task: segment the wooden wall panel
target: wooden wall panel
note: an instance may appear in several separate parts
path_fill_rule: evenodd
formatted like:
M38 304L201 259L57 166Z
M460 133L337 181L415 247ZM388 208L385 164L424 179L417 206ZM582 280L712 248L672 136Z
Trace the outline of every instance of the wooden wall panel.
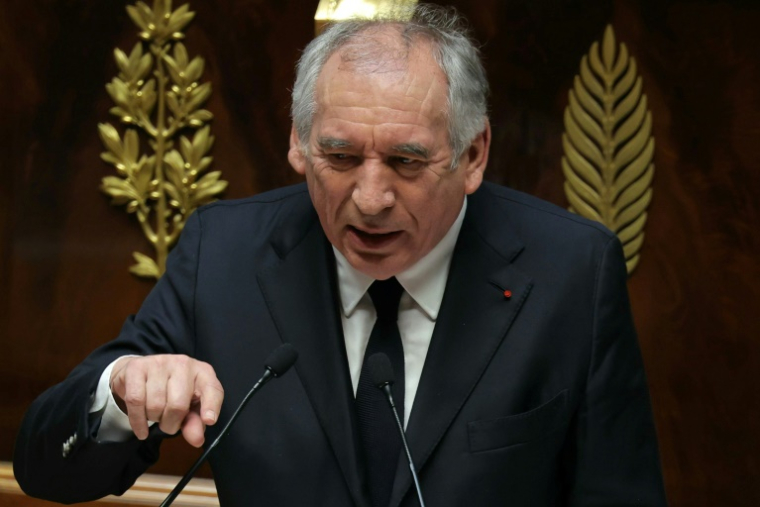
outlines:
M760 421L759 388L756 379L760 363L760 321L757 313L760 300L760 232L757 209L760 204L760 150L757 143L760 131L760 92L756 86L760 75L759 33L760 11L757 6L708 2L697 5L682 3L664 9L654 3L620 9L627 19L641 19L629 30L647 70L656 128L658 173L652 223L648 238L650 255L645 270L630 281L639 331L647 341L647 358L651 373L663 458L670 497L674 505L752 505L760 502L760 487L755 480L760 468L760 442L756 429Z
M656 176L641 263L628 284L650 382L669 498L673 507L725 505L750 506L760 504L760 487L753 479L760 474L760 413L757 372L760 368L760 226L760 87L760 5L752 1L625 0L451 0L469 19L480 42L493 90L491 105L494 142L487 178L565 205L560 167L563 110L581 58L610 22L638 61L654 122ZM134 221L97 191L100 178L111 171L100 159L96 124L108 120L109 100L102 86L117 72L111 58L112 47L131 48L136 39L122 1L42 0L7 2L0 12L0 331L0 461L12 458L13 437L26 407L40 391L59 380L93 348L117 334L125 316L135 311L151 285L127 274L133 250L149 251ZM208 106L214 113L215 165L230 182L229 199L299 181L286 163L289 95L295 59L311 37L317 0L223 0L191 3L198 14L186 38L189 51L207 59L206 78L216 89ZM180 474L197 453L176 439L166 448L154 472Z
M101 178L114 170L99 160L101 149L96 127L99 122L114 121L107 113L112 104L103 87L117 72L112 55L114 46L128 51L136 42L136 30L124 11L125 2L80 2L48 1L33 5L16 1L0 11L3 62L0 79L3 84L2 161L3 214L0 223L1 252L0 329L5 351L0 373L3 395L0 404L0 430L10 438L0 439L0 459L12 459L13 439L26 407L41 391L60 380L94 348L117 335L125 317L135 312L153 284L133 278L127 271L133 250L151 252L132 216L108 204L108 199L97 190ZM313 32L313 10L296 9L303 1L251 2L196 2L197 17L185 40L191 55L202 54L207 61L205 76L216 90L207 106L214 111L215 166L231 184L226 197L235 198L298 181L283 155L287 149L289 86L293 78L293 63ZM177 439L163 449L170 457L156 465L154 472L181 474L198 453Z

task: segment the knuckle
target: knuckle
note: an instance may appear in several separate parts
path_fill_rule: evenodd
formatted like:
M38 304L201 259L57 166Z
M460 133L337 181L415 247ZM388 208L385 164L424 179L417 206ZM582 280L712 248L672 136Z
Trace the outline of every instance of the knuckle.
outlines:
M172 415L183 415L188 411L189 407L188 405L178 400L172 400L166 404L165 412Z
M199 373L205 376L216 378L215 370L209 363L198 361L198 369Z
M209 389L212 389L223 395L224 393L224 389L222 385L219 381L215 379L214 381L209 382L206 384Z
M147 412L153 414L162 412L164 407L163 403L160 401L155 399L151 399L146 402L145 407Z
M132 390L127 392L124 398L125 403L130 406L141 406L145 405L145 398L143 394Z
M152 363L151 368L158 370L162 370L166 368L170 363L171 356L167 355L157 355L149 357Z
M217 381L213 382L208 382L203 386L203 390L207 395L222 399L224 398L224 390L221 384Z
M127 359L125 366L125 373L135 375L147 371L149 367L150 361L150 357L132 357Z
M146 401L146 406L151 409L157 409L161 408L164 404L166 399L166 392L165 388L161 387L153 387L150 391L148 395Z
M176 366L184 369L188 368L191 364L192 359L186 355L182 354L179 354L172 357L172 359Z

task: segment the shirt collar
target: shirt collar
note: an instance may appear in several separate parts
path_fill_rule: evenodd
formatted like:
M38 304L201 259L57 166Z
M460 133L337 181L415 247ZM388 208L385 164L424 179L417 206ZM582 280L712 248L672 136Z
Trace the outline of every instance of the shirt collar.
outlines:
M441 241L426 255L409 268L395 276L405 290L431 319L436 321L444 293L453 252L463 221L466 210L467 204L466 198L457 218ZM337 267L338 282L342 308L344 315L350 317L369 287L375 280L353 268L344 256L333 246Z

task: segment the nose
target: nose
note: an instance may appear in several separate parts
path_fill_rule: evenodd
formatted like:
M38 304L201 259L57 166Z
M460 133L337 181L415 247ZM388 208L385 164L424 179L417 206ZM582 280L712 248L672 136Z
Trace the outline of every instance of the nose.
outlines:
M359 210L362 214L372 216L380 214L384 210L391 207L395 204L395 194L393 188L393 169L378 162L367 160L358 168L356 180L352 195L352 199Z

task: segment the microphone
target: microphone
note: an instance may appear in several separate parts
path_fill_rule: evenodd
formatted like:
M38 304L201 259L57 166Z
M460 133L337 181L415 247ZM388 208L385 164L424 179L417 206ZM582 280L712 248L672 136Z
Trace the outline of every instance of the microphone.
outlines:
M183 477L159 507L165 507L170 505L184 488L197 470L220 441L229 431L233 423L238 417L242 410L253 395L265 384L270 380L282 376L294 364L299 354L292 345L288 343L284 343L272 352L265 361L265 372L243 399L231 417L217 437L208 447Z
M385 353L380 352L374 354L367 359L367 366L371 381L377 387L383 391L386 395L398 426L404 448L414 483L417 491L420 507L425 507L419 482L416 469L414 465L401 420L397 411L390 386L394 383L395 377L392 365L388 357Z

